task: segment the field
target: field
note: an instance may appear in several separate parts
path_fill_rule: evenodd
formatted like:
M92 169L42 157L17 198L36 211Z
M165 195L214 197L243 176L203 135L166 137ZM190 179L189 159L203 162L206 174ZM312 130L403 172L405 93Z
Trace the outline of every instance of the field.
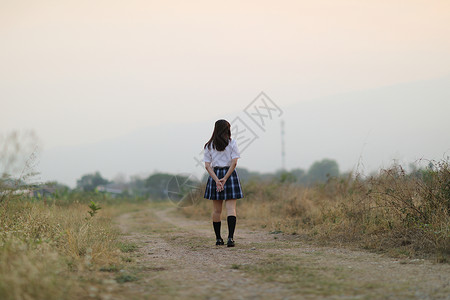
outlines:
M20 195L3 199L0 209L0 299L172 299L176 298L205 299L233 298L312 299L360 298L367 299L446 299L450 293L449 228L450 179L448 164L441 162L432 169L416 174L407 174L399 167L382 171L377 176L361 179L351 177L331 179L325 184L307 187L281 182L250 182L244 186L245 198L238 201L238 221L235 248L215 246L210 220L210 202L201 199L201 191L191 205L177 206L170 202L134 201L119 201L105 197L79 194L66 199L30 199ZM226 221L221 230L226 233Z
M365 179L348 177L332 178L326 183L308 187L304 187L294 184L251 182L244 187L245 196L239 203L238 215L240 220L245 220L246 225L270 231L300 236L304 240L324 245L349 246L385 252L394 257L414 257L427 258L437 262L448 262L450 253L450 171L448 162L441 162L434 165L433 169L422 170L408 175L400 165L386 170L381 170L379 174ZM183 213L188 217L197 218L201 217L205 218L210 215L210 203L201 200L202 192L194 200L195 205L184 208Z

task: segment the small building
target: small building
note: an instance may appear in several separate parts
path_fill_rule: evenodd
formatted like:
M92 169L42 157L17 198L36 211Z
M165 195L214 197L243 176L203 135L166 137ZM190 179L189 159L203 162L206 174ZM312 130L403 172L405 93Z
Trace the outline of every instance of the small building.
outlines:
M50 198L55 194L56 190L56 188L54 187L43 185L37 188L33 189L30 191L30 195L31 197L40 198Z
M109 184L97 186L96 190L99 192L110 194L113 197L121 196L125 190L122 185L117 184L113 183L109 183Z

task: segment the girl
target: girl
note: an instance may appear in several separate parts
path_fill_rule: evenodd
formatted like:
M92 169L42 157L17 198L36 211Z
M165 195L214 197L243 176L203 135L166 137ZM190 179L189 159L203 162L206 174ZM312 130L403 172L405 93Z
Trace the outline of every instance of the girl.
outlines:
M221 215L224 199L226 203L228 231L228 236L227 247L234 247L235 243L233 237L236 224L236 200L243 197L242 190L238 176L235 170L238 158L240 158L240 154L235 140L231 139L230 123L222 119L215 122L214 130L210 140L204 145L204 157L205 167L209 174L206 188L204 198L213 200L213 211L212 216L213 222L213 226L216 236L216 245L225 245L220 233L221 225Z

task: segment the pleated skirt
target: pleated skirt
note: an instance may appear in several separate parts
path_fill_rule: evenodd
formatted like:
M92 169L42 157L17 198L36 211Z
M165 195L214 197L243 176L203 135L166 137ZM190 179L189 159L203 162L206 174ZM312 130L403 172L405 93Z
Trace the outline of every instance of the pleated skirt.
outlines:
M243 198L243 194L242 189L238 175L235 169L231 175L226 182L223 191L219 192L216 191L216 184L210 175L208 178L204 196L204 198L212 200L221 200L238 199ZM219 179L223 178L228 171L229 167L215 167L214 171L216 175Z

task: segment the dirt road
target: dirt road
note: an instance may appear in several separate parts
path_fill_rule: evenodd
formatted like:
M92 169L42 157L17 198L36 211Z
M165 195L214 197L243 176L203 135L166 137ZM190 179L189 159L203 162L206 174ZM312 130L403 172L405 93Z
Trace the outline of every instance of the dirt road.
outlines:
M435 264L426 260L395 259L364 251L353 251L348 249L320 247L308 245L291 236L260 231L250 231L240 226L239 219L235 235L236 247L214 246L215 240L209 220L200 221L187 219L177 213L175 208L147 209L118 216L116 221L123 234L124 243L137 246L135 251L127 253L133 262L126 272L134 274L136 280L123 283L114 293L112 298L133 299L289 299L450 299L450 264ZM226 222L222 222L222 232L225 237L227 232Z

